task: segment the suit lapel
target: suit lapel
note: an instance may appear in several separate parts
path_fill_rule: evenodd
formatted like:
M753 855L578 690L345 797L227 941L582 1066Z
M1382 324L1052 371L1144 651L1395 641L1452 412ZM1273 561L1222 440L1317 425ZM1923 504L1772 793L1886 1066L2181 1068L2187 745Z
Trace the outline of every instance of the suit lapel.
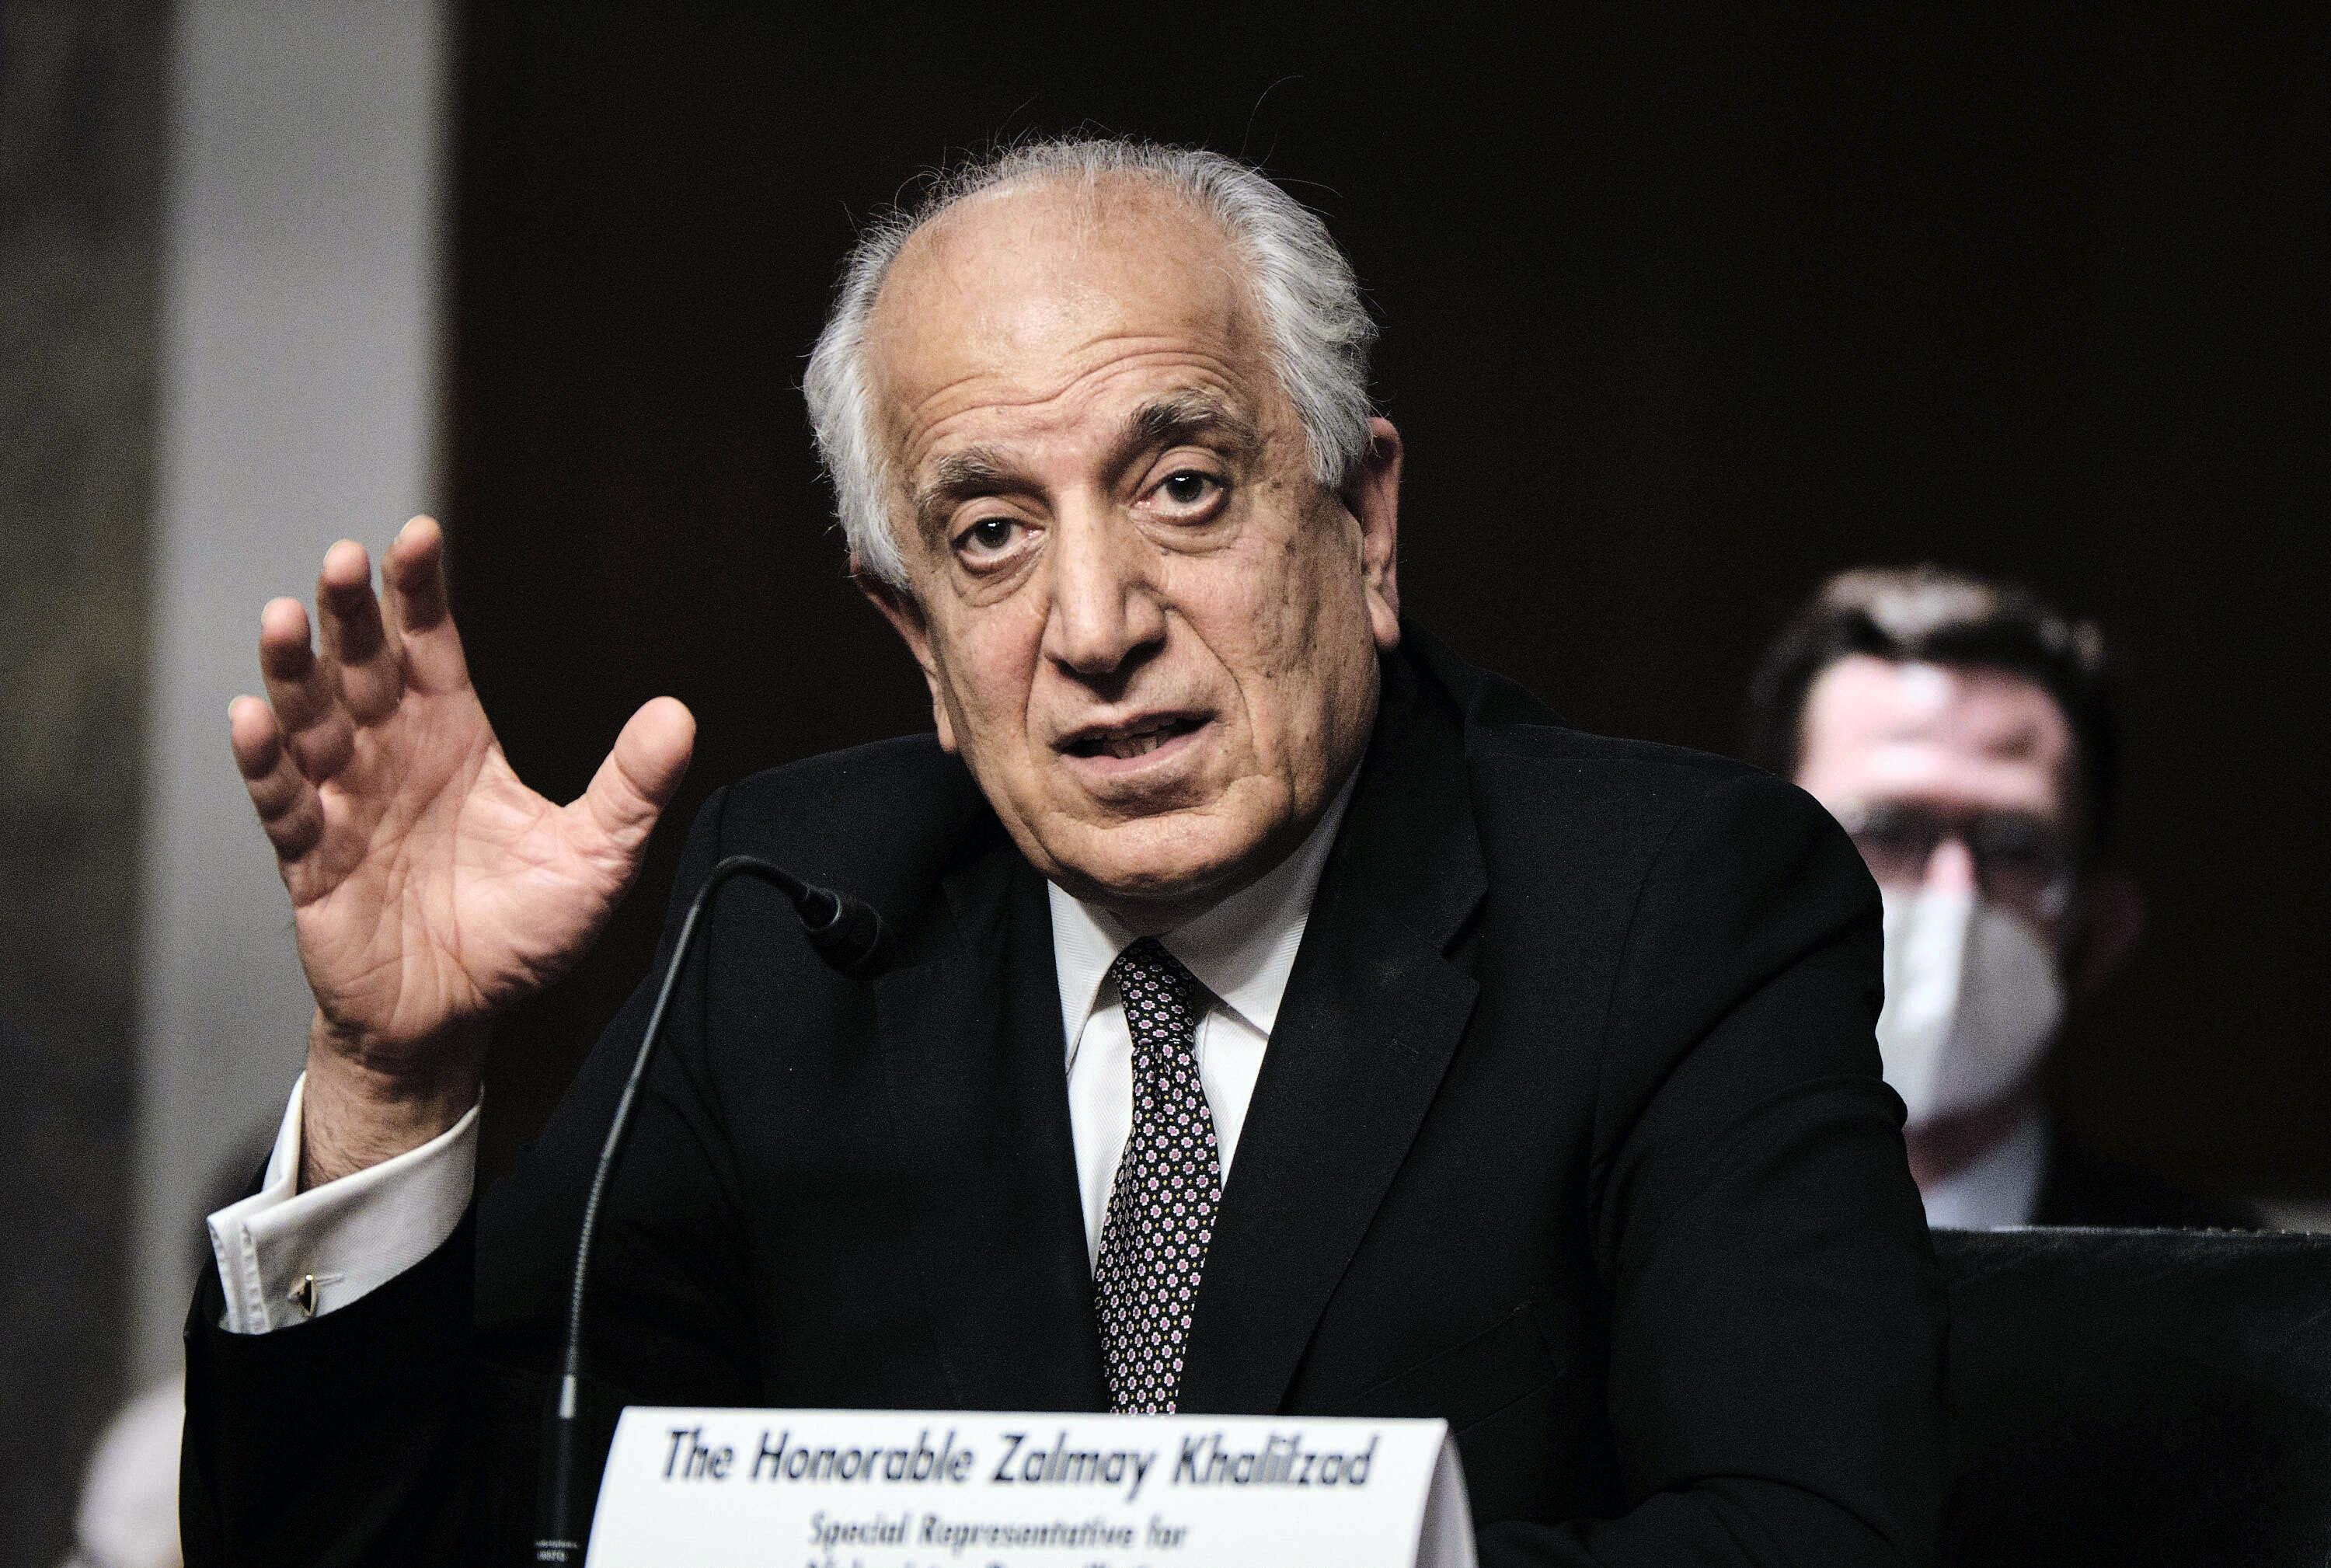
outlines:
M1317 895L1243 1129L1202 1279L1179 1402L1182 1410L1268 1412L1277 1410L1317 1324L1401 1164L1442 1079L1471 1011L1478 986L1446 956L1487 889L1463 765L1461 724L1452 706L1396 656L1387 658L1381 716L1363 774Z
M875 985L887 1092L920 1281L940 1360L956 1403L967 1409L1086 1410L1108 1408L1069 1119L1062 1038L1049 916L1041 881L1006 842L946 880L953 931L934 937L919 961L885 974Z

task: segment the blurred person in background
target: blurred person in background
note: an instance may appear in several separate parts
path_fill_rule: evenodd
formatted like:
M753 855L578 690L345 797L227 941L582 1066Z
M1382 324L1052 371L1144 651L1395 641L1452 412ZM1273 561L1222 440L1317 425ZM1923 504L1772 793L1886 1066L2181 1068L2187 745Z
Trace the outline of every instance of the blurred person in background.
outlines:
M179 1373L138 1394L113 1418L91 1451L75 1517L75 1549L60 1568L181 1568L177 1484L186 1381Z
M73 1549L58 1568L183 1568L178 1515L178 1478L186 1380L178 1372L133 1393L107 1424L89 1453L75 1515ZM250 1192L271 1155L276 1130L271 1123L252 1127L214 1173L203 1212L211 1212L233 1203ZM206 1231L186 1237L188 1274L214 1266Z
M1854 569L1832 577L1783 628L1753 677L1746 718L1750 760L1797 782L1848 828L1880 888L1885 905L1885 1003L1877 1027L1886 1079L1906 1102L1908 1158L1934 1228L2022 1226L2250 1227L2258 1220L2234 1204L2174 1188L2089 1155L2052 1122L2042 1090L2045 1064L2070 1006L2098 990L2132 955L2145 923L2143 895L2133 879L2107 861L2120 761L2103 636L2092 622L2073 621L2026 588L1927 565L1903 569Z

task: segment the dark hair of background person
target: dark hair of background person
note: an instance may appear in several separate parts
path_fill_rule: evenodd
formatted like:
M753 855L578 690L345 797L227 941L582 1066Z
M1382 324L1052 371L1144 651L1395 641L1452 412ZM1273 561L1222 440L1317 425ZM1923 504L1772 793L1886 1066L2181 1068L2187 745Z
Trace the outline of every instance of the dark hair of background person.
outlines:
M1906 568L1853 567L1831 577L1784 622L1750 679L1744 725L1744 758L1783 777L1793 776L1802 757L1803 710L1812 685L1829 666L1857 653L1897 663L1919 662L2007 671L2032 681L2048 693L2069 721L2080 773L2078 825L2084 851L2093 851L2109 841L2119 782L2120 744L2112 676L2104 636L2094 621L2072 619L2029 588L1927 564Z

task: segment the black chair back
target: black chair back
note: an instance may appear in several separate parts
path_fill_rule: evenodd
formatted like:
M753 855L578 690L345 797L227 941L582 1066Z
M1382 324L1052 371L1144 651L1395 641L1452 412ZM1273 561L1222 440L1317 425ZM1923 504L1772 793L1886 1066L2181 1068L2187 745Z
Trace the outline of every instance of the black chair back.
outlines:
M1937 1232L1936 1245L1950 1283L1953 1330L1951 1379L1962 1430L1962 1472L1944 1560L1955 1568L2228 1564L2228 1568L2325 1568L2331 1561L2331 1236L2083 1230Z

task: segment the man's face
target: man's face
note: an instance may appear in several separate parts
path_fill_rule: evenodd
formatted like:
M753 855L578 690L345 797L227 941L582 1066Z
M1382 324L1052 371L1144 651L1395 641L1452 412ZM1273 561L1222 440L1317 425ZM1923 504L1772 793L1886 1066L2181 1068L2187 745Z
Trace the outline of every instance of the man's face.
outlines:
M1143 928L1165 930L1262 874L1309 831L1365 748L1376 702L1376 651L1398 640L1394 555L1399 442L1384 423L1365 475L1339 497L1310 477L1303 426L1269 365L1267 337L1233 252L1212 222L1152 184L1119 176L1089 190L1008 187L969 201L918 234L893 267L870 324L869 363L899 487L891 511L909 585L868 591L909 641L928 679L940 740L963 755L1024 854L1045 875Z
M1798 782L1851 831L1879 882L1898 887L1980 885L1986 897L2025 916L2060 947L2067 935L2079 781L2074 738L2063 712L2044 689L2028 679L1999 670L1906 662L1854 654L1832 664L1813 681L1804 706Z

